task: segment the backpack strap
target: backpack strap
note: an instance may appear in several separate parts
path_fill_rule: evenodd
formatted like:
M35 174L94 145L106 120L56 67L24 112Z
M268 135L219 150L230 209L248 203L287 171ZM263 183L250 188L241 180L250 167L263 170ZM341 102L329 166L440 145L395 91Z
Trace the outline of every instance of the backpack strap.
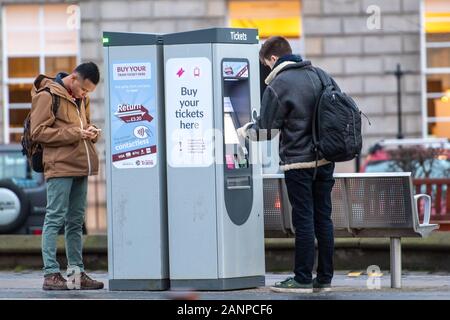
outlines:
M37 91L37 93L44 91L48 92L51 95L52 99L52 112L55 117L58 111L60 104L60 97L57 95L56 95L51 92L50 88L46 87L43 88Z
M27 176L31 178L31 170L34 166L33 165L34 160L33 159L34 155L37 154L36 151L42 152L42 145L38 143L34 143L31 139L30 134L30 126L31 110L27 116L24 122L24 133L21 138L22 152L23 155L27 156ZM52 99L52 112L55 118L60 105L60 97L52 93L48 87L45 87L35 92L38 93L45 91L51 95ZM41 170L37 172L42 172Z
M55 117L56 117L56 115L58 111L60 104L60 97L57 95L53 95L52 93L53 100L52 107L52 111Z
M319 96L314 93L315 99L315 106L313 114L312 125L313 150L315 154L315 167L313 176L313 180L316 180L319 152L318 147L319 143L317 131L317 122L320 103L321 103L323 90L328 86L332 85L331 81L325 76L324 72L321 69L314 67L309 68L314 71L320 79L322 86ZM311 79L312 83L314 81Z
M323 87L326 88L324 87L334 86L332 82L330 77L321 69L317 67L312 67L311 69L317 74L321 82Z

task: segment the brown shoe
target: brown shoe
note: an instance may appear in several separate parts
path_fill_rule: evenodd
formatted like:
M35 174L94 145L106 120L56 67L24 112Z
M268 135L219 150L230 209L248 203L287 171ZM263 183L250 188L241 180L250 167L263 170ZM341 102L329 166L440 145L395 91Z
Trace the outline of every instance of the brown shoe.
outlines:
M54 274L49 274L44 276L44 279L43 290L68 290L67 283L66 279L59 273L52 273Z
M83 290L96 290L103 289L104 285L103 282L97 281L90 278L86 273L82 272L81 274L80 283L80 289Z

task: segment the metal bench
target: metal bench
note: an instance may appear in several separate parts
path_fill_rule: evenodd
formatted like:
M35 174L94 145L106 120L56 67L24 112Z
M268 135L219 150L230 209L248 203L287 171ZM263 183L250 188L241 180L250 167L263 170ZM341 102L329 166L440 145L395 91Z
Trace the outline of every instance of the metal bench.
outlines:
M332 194L333 211L332 216L335 232L335 237L377 237L390 238L391 288L401 288L401 237L426 237L434 230L440 227L436 224L430 224L431 199L429 195L422 194L414 195L411 173L356 173L352 174L334 174L336 182ZM275 231L285 232L286 236L295 232L292 225L290 204L287 200L283 174L272 174L264 176L265 230L269 233ZM424 223L419 223L418 206L423 205L424 213ZM281 186L274 194L276 182ZM278 215L274 212L278 210ZM276 201L280 202L279 206Z

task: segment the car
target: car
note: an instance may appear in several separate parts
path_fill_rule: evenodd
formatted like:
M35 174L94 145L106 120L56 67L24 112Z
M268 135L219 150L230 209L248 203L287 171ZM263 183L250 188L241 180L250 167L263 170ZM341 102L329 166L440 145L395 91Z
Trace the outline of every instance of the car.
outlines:
M22 153L22 147L18 144L8 144L6 145L0 145L0 234L41 234L46 210L46 190L44 177L42 173L37 173L31 170L29 166L26 158Z
M411 171L414 178L446 178L450 177L450 143L448 139L432 139L394 139L382 140L371 147L363 165L362 164L360 172L394 172ZM397 159L392 159L393 154L397 154Z
M42 232L46 210L46 190L45 181L43 173L38 173L31 170L26 157L22 153L22 146L19 144L6 144L0 146L0 234L25 234L40 235ZM83 233L86 234L86 229L83 224ZM58 233L64 233L64 226Z
M436 223L441 225L440 230L450 230L450 208L448 200L449 195L448 188L448 181L450 177L450 144L448 139L393 139L391 140L383 140L371 147L365 162L361 168L361 172L386 172L411 171L415 186L415 192L420 193L424 193L430 195L432 200L431 209L431 223ZM423 202L419 207L419 214L421 220L423 218L424 208Z

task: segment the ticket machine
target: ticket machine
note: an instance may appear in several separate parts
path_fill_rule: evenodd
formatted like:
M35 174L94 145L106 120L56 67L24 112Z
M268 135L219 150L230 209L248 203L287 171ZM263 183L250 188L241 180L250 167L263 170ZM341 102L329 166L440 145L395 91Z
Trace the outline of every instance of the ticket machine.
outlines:
M265 279L263 202L262 195L262 169L258 159L258 143L240 140L236 130L251 120L259 111L260 105L258 53L259 49L257 29L237 29L216 28L164 35L164 47L167 167L170 284L172 288L186 288L202 290L225 290L263 286Z

